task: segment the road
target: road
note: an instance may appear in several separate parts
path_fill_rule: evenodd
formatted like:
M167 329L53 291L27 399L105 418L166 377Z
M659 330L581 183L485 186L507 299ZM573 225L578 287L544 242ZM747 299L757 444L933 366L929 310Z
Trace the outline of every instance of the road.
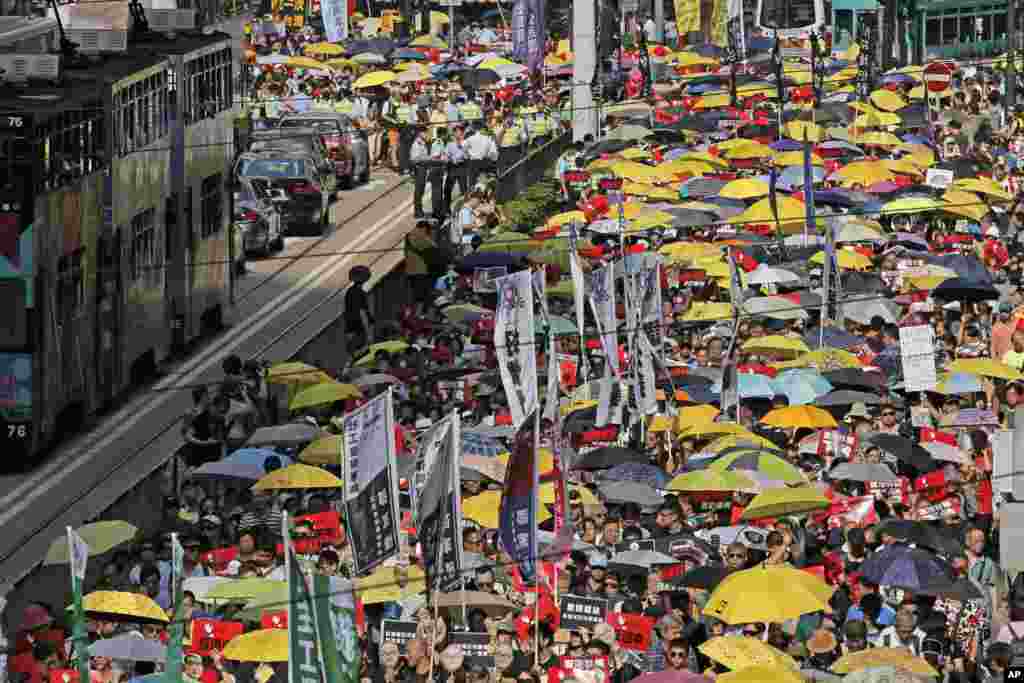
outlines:
M221 379L220 362L228 354L277 361L288 359L340 312L350 269L357 265L368 265L378 279L401 261L403 236L413 227L411 183L391 173L381 172L365 185L342 193L332 207L332 229L323 237L288 237L284 251L270 259L249 261L249 272L238 282L235 306L228 329L194 355L171 369L153 386L143 391L89 432L74 438L30 472L0 477L0 582L9 587L27 577L42 560L51 542L63 533L66 526L87 523L157 468L181 446L180 417L190 408L192 385ZM67 594L66 570L37 572L10 593L5 623L15 627L26 600L43 599L60 610L60 597Z

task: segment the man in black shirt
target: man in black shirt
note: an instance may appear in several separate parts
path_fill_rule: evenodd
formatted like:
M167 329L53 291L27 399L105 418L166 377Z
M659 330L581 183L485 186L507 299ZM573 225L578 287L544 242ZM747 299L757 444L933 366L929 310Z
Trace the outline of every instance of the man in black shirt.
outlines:
M368 293L363 289L363 285L370 280L371 273L368 267L359 265L352 268L349 274L351 284L345 294L344 301L344 313L345 329L348 351L352 352L372 343L373 331L373 319L370 311Z

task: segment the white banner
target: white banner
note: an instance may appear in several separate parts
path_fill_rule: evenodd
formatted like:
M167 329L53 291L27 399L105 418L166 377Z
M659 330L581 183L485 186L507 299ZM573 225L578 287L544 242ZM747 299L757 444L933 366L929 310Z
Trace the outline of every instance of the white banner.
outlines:
M581 344L585 343L583 339L583 332L585 328L585 281L577 250L577 234L575 221L569 227L570 250L569 251L571 276L574 289L574 298L577 328L580 333ZM585 348L580 350L583 364L579 369L579 383L583 384L590 379L589 364L589 359Z
M373 399L365 405L344 416L344 442L343 477L346 488L346 500L351 500L357 496L381 473L395 462L394 443L394 434L391 416L391 393L389 392Z
M599 392L595 426L599 427L603 427L608 424L611 413L611 407L613 387L613 379L610 375L606 375L599 380Z
M657 325L660 337L664 314L662 298L661 277L662 258L659 254L645 253L638 279L638 285L640 301L640 320L643 325Z
M429 427L426 433L418 441L415 470L409 488L412 501L412 511L418 523L418 512L421 502L420 498L425 490L427 480L446 442L446 437L450 430L449 417Z
M613 263L593 272L590 277L590 285L589 300L597 324L603 350L606 356L606 365L615 376L620 375L617 335L617 320L615 302L615 291L614 268Z
M71 574L80 581L84 581L85 577L90 549L86 541L69 526L66 528L70 563Z
M498 293L498 305L495 322L494 343L503 385L511 412L514 428L518 430L531 412L537 408L537 380L532 275L530 271L522 271L495 280Z
M639 342L638 346L639 372L637 380L637 404L641 413L648 415L656 413L658 408L656 382L654 363L655 351L649 339L644 331L638 331Z
M337 43L348 39L348 5L347 0L321 0L321 10L325 35L328 42Z

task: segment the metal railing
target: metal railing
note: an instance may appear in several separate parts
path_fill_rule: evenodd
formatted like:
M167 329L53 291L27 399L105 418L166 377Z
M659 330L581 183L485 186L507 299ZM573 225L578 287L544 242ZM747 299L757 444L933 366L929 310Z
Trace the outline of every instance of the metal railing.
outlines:
M496 171L497 181L495 189L495 198L498 203L503 203L517 196L531 185L541 180L547 172L572 143L572 131L564 131L543 145L524 149L518 157L505 156L508 148L504 148Z

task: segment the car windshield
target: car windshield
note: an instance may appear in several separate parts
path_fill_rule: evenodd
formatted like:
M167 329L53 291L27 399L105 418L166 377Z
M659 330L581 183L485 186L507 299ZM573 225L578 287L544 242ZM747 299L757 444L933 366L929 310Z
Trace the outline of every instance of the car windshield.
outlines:
M319 134L335 134L341 132L342 126L338 119L330 118L332 119L297 119L284 119L279 126L282 128L311 128Z
M239 175L244 176L279 178L299 178L305 176L305 162L300 159L278 160L252 159L242 159L239 169Z

